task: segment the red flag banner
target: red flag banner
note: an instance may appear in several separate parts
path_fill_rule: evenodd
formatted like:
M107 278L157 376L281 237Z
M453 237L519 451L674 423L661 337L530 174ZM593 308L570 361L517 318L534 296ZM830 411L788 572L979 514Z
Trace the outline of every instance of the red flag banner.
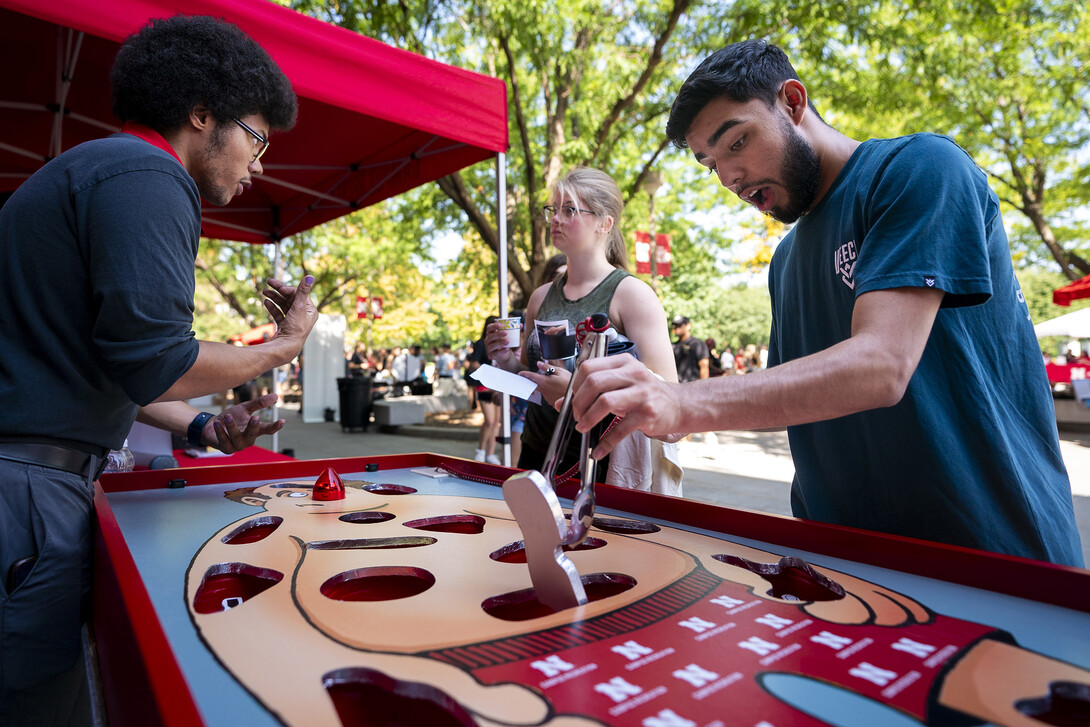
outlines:
M376 296L367 297L361 296L357 296L356 301L356 307L357 319L369 318L372 319L381 319L383 314L383 298Z
M669 234L661 233L656 235L656 274L662 277L670 277L672 269L671 239Z
M650 236L648 232L636 230L635 235L635 248L636 270L637 274L650 274Z
M670 277L672 269L671 240L669 234L661 233L655 235L656 243L656 275L662 277ZM637 230L635 234L635 245L636 273L641 274L651 274L650 236L648 232Z

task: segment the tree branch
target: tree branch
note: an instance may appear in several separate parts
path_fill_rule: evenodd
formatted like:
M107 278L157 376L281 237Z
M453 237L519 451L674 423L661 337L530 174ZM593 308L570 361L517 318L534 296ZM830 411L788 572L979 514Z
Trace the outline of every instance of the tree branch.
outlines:
M209 265L199 255L195 261L195 267L203 272L208 281L230 308L242 317L246 324L253 327L255 319L251 312L247 309L234 293L230 291L214 273Z
M593 148L594 160L598 159L598 152L603 146L613 127L617 123L624 111L628 109L642 92L661 61L663 48L675 29L681 17L691 5L691 0L675 0L670 14L662 31L656 39L646 65L639 78L625 97L618 99L599 125Z

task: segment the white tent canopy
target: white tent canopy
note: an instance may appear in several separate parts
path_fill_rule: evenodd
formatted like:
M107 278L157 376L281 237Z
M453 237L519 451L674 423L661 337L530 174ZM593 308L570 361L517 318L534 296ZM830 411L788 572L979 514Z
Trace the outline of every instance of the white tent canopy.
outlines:
M1090 338L1090 308L1084 308L1038 324L1034 326L1035 335L1039 338L1047 336L1063 336L1071 338Z

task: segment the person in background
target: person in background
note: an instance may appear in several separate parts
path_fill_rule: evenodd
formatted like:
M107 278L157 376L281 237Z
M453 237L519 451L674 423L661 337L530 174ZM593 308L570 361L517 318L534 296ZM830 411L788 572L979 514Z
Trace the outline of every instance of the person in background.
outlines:
M517 465L521 455L522 443L522 433L525 427L526 418L530 402L517 396L509 396L510 445L511 463ZM514 351L515 355L521 358L523 346L525 342L525 311L518 310L510 312L510 317L520 317L523 333L520 337L520 346ZM565 265L561 266L566 273L566 258ZM556 272L557 277L562 273ZM563 256L554 256L554 258Z
M731 375L735 373L735 364L734 353L731 348L728 346L723 349L720 358L720 367L723 375Z
M500 459L495 455L496 439L500 425L502 394L488 389L476 380L468 376L482 365L490 363L490 356L485 341L489 325L497 320L497 316L491 315L486 318L481 336L472 346L472 353L468 360L467 373L467 380L475 392L475 400L483 415L483 421L479 431L478 445L473 459L494 464L501 464Z
M747 372L746 355L743 347L740 345L734 356L734 370L736 374L743 374Z
M110 449L120 449L135 420L185 436L190 444L232 453L281 428L285 421L262 423L258 413L276 402L276 395L261 396L215 415L188 406L187 400L228 390L296 358L317 318L309 275L297 287L271 278L263 295L277 334L262 345L240 347L197 339L193 333L194 267L201 235L201 200L222 207L244 193L263 170L260 158L270 146L270 133L294 125L297 101L287 78L262 48L237 27L213 18L176 16L152 21L122 43L110 73L113 112L122 123L121 132L76 146L53 159L20 185L0 210L0 409L0 579L0 725L89 723L80 633L90 593L93 486Z
M571 170L555 184L543 213L550 225L552 244L567 256L567 271L552 282L538 287L531 295L526 312L525 342L520 356L507 347L504 332L499 324L486 328L488 357L499 367L533 380L542 394L542 404L530 404L523 433L519 468L542 470L546 451L559 416L553 405L565 395L571 374L562 366L549 366L542 353L540 337L535 321L567 321L573 333L591 314L606 313L621 342L631 340L641 361L667 381L675 382L677 378L662 305L649 286L627 272L627 248L619 227L623 211L623 199L615 181L600 170L582 167ZM579 463L580 437L572 436L557 475ZM608 474L608 461L597 467L597 477L604 482Z
M409 348L401 349L392 362L391 371L395 384L394 391L403 390L419 380L423 375L423 359L421 355L421 346L414 345Z
M475 370L478 365L473 359L473 343L468 341L466 345L459 348L458 358L461 375L467 386L469 397L469 409L473 410L477 408L477 382L471 378L471 373Z
M548 260L543 271L542 284L551 283L559 277L567 273L567 256L562 253L557 253Z
M434 359L433 383L438 383L440 379L448 379L453 380L457 363L455 358L451 352L451 347L449 343L443 343Z
M690 319L682 314L674 318L672 322L673 329L677 339L673 345L673 350L679 381L684 382L709 378L709 354L706 344L701 340L692 336Z
M744 367L746 373L752 373L758 371L762 368L758 350L756 344L746 344L744 355Z
M350 377L363 378L369 366L366 345L363 341L358 341L353 352L349 358L347 366Z
M706 338L705 343L708 352L709 360L709 376L714 377L722 375L723 371L720 361L720 353L718 352L716 343L713 338Z
M1060 452L1054 407L1026 303L1013 269L999 202L985 175L950 138L927 133L859 142L826 124L784 52L761 39L729 45L703 61L680 89L667 124L667 135L745 202L787 224L796 223L777 247L769 271L772 325L768 368L750 374L675 385L658 381L639 362L624 356L586 362L577 373L572 411L584 432L610 414L624 418L599 446L596 456L606 456L614 442L637 429L650 434L786 427L796 471L791 494L792 511L798 517L1076 566L1083 562L1068 476Z

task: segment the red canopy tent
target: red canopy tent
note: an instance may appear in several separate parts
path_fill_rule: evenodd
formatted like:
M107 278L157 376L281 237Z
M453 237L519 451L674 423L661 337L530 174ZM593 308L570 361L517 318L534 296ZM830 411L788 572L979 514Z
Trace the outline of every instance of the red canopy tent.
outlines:
M1054 304L1064 306L1069 306L1072 301L1090 297L1090 276L1087 276L1053 291L1053 300Z
M221 17L236 24L258 41L288 75L299 98L299 122L290 132L273 135L271 148L262 160L265 171L252 188L225 208L205 207L203 224L206 236L259 243L278 240L436 179L504 151L508 142L506 93L503 81L432 61L317 20L264 0L109 0L95 4L80 0L0 0L0 42L7 71L0 79L0 193L14 189L48 159L81 142L106 135L120 128L110 109L108 71L121 41L151 19L180 13Z
M239 26L263 46L289 77L299 100L298 123L289 133L274 134L253 187L224 208L204 206L202 227L206 236L255 243L274 242L494 156L497 160L497 200L506 199L504 167L508 138L506 90L503 81L429 60L262 0L0 0L0 57L8 71L0 77L0 200L48 160L75 145L119 130L110 108L109 70L121 41L151 20L180 13L221 17ZM498 217L500 243L498 270L507 270L505 216ZM500 274L500 316L506 316L507 279Z

